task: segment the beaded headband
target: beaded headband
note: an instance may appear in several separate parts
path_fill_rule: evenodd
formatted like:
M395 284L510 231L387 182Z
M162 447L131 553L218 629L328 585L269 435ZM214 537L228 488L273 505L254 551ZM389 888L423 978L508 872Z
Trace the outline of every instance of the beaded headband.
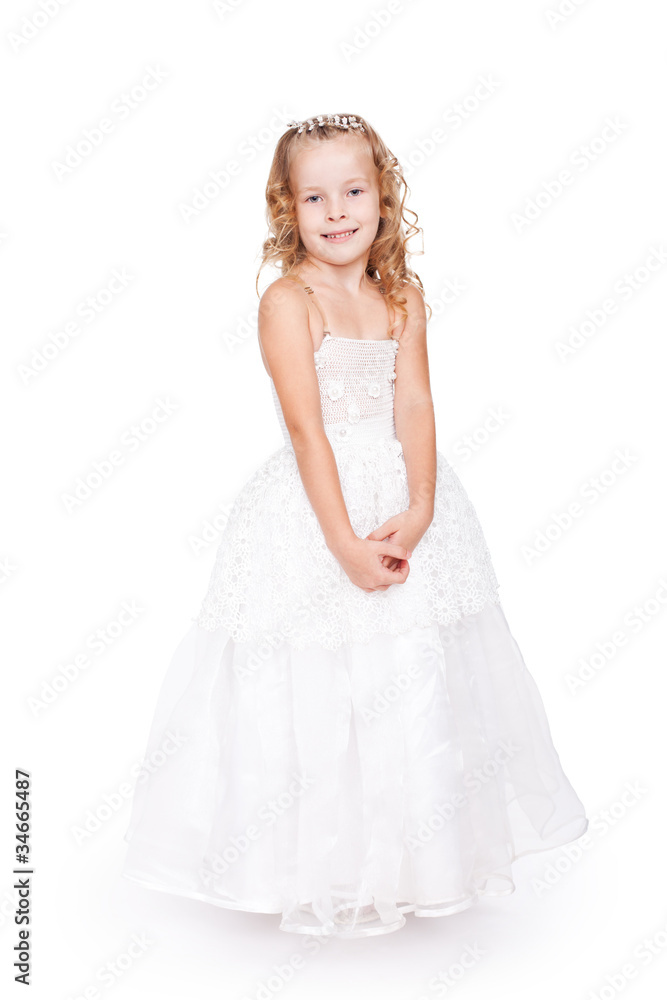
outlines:
M310 131L316 126L333 125L343 129L354 128L358 128L363 132L365 131L361 123L362 119L357 120L356 116L343 116L327 114L326 116L320 115L315 119L307 119L306 122L293 120L287 123L287 127L292 128L297 128L299 133L306 131Z

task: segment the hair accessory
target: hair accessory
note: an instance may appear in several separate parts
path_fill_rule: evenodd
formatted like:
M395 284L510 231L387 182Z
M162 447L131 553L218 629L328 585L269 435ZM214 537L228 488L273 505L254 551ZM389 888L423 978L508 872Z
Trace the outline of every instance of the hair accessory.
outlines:
M315 126L332 125L343 129L354 128L358 128L363 132L365 131L361 123L362 119L357 120L356 116L345 116L341 118L339 115L333 115L329 114L325 116L320 115L315 119L307 119L306 122L293 120L287 123L287 127L292 128L296 127L299 133L306 131L311 131Z

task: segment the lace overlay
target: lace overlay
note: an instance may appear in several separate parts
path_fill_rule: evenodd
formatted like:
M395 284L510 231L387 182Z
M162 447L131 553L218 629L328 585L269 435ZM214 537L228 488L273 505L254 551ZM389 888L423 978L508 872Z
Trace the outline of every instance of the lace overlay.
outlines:
M286 642L300 650L313 641L331 650L351 641L368 642L375 633L401 634L416 626L446 625L498 601L498 584L477 514L458 477L438 450L433 521L413 552L407 582L370 595L352 583L327 546L316 515L305 492L275 387L271 381L273 397L285 444L266 459L237 495L219 544L206 595L195 622L210 632L223 627L236 642ZM327 334L314 357L319 385L324 426L336 459L341 486L353 530L362 539L391 516L409 508L409 494L403 450L395 431L393 404L397 340L356 340Z

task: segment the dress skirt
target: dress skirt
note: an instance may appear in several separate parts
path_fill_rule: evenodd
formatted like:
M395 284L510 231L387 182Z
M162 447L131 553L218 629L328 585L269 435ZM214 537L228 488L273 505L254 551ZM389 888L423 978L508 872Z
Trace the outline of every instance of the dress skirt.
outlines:
M490 556L474 507L446 458L438 451L434 519L414 550L406 583L369 595L353 584L328 549L301 482L293 450L286 444L262 464L238 494L223 532L204 602L176 649L162 683L146 749L150 775L135 788L123 876L142 885L233 909L277 914L279 930L304 934L354 937L391 932L404 926L407 912L424 918L457 913L485 895L507 895L515 890L512 863L525 854L556 848L580 837L589 826L583 806L561 767L540 694L506 621ZM383 438L357 448L335 447L341 484L354 530L362 538L396 512L407 509L409 498L401 446L395 439Z

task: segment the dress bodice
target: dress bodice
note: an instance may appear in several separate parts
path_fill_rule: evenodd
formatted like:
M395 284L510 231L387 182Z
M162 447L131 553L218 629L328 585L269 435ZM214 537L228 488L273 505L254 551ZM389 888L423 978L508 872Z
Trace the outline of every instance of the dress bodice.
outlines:
M367 444L379 438L396 438L394 418L394 400L395 360L399 345L398 341L390 338L379 340L333 337L327 331L318 351L314 352L314 362L319 385L322 415L325 431L332 444L350 446ZM285 444L291 446L291 440L284 419L275 385L271 379L272 393Z

